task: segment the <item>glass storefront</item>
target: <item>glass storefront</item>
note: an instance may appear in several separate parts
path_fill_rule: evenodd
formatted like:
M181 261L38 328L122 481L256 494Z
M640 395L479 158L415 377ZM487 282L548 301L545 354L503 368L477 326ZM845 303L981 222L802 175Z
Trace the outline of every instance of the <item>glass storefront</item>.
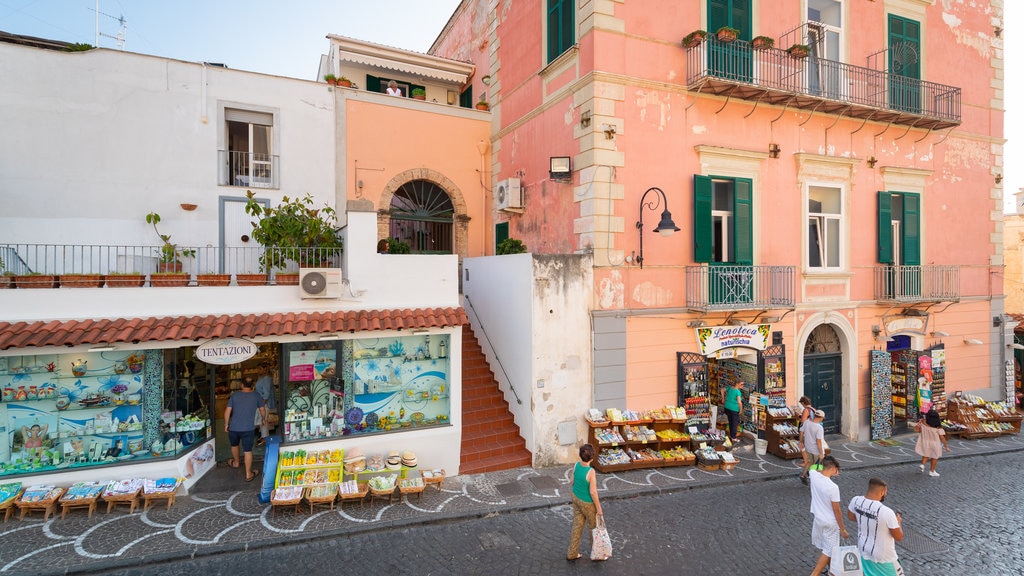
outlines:
M177 455L209 437L210 423L206 402L211 396L210 382L204 365L186 359L189 350L135 350L61 354L11 356L0 359L0 475L58 470Z

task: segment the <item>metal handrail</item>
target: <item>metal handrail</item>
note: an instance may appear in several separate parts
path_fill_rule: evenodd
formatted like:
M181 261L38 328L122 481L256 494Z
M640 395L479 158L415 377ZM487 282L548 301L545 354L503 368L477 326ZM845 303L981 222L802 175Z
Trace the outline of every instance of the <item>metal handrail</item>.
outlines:
M737 310L795 308L795 292L796 266L784 266L719 265L713 264L704 266L687 266L685 270L686 296L687 307L696 310Z
M464 297L473 315L477 320L481 331L485 339L488 343L491 349L499 368L502 372L516 400L517 404L522 405L522 401L516 391L512 380L505 370L498 354L492 345L490 345L490 340L483 325L483 323L479 316L476 312L474 307L468 294L463 294Z
M954 302L960 300L959 272L961 267L954 265L889 265L876 267L874 271L874 292L876 300L888 302Z

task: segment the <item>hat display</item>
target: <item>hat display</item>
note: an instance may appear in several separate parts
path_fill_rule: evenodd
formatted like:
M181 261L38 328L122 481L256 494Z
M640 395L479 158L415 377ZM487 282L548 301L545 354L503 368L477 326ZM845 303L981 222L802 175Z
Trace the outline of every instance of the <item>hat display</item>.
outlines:
M358 447L354 447L346 454L344 460L346 463L353 462L359 459L363 459L365 462L365 457L361 451Z
M402 461L398 450L393 450L389 452L386 463L388 470L394 470L401 468Z
M410 450L406 450L406 451L402 453L401 462L403 466L410 467L415 467L417 464L417 460L416 456L414 452Z

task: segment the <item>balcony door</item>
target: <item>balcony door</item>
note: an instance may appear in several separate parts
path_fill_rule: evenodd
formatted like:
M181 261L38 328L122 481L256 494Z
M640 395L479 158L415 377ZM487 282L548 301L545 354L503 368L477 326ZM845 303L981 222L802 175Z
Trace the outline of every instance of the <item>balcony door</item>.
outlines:
M920 24L916 21L890 14L888 18L889 33L888 38L890 107L896 110L918 114L921 110L920 77L920 57L921 51Z
M266 113L244 110L226 109L229 174L229 185L257 188L274 188L272 154L272 137L273 115Z
M708 70L713 76L745 82L752 82L752 52L748 43L722 43L712 40L708 45ZM741 32L738 38L749 42L752 38L751 0L707 0L708 32L713 35L720 28L725 26L737 29Z
M880 263L892 265L886 276L885 296L896 299L912 298L921 295L922 283L920 264L920 195L912 193L898 193L878 192L878 218L879 222L878 251L878 259Z
M848 94L844 87L842 71L839 65L842 60L841 50L842 26L842 3L837 0L809 0L807 10L807 43L811 51L808 61L808 85L811 93L834 100L848 100Z
M740 304L753 302L756 296L754 292L754 276L752 264L752 183L751 179L710 177L695 175L695 261L708 263L707 300L710 304Z

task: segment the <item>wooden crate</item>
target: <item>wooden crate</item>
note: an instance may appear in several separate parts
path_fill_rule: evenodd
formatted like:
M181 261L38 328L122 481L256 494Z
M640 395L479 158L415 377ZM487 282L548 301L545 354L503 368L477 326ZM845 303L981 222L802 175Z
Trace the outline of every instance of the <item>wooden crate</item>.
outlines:
M109 514L114 507L118 505L125 505L129 506L129 513L132 514L139 503L139 496L142 490L141 487L132 493L109 495L105 494L101 496L102 500L107 503L107 513Z
M50 515L56 513L56 506L59 499L67 490L63 488L57 488L48 499L31 502L22 501L20 496L14 503L20 511L19 519L23 519L26 514L30 514L34 512L42 512L44 521L48 519Z

